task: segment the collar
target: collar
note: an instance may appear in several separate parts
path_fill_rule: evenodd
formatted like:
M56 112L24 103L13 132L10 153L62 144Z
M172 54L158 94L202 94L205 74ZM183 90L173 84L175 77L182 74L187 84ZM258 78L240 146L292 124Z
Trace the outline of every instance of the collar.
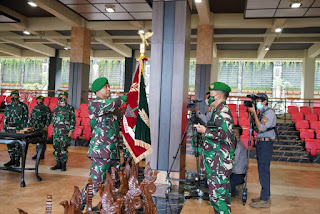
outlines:
M226 105L226 101L222 101L216 108L215 110L218 111L223 110L221 109L225 106L223 105Z

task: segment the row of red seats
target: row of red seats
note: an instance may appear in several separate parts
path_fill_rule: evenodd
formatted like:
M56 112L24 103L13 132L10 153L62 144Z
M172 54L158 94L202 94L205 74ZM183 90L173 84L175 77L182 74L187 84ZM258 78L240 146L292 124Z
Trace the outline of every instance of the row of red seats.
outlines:
M80 137L82 137L88 141L92 138L93 134L92 136L91 127L89 126L80 126L76 125L75 129L72 136L73 139L76 140ZM50 126L48 128L48 137L51 138L53 137L53 126L51 123Z
M299 107L295 106L288 106L288 112L291 116L294 113L299 113L299 112L304 114L305 115L311 113L315 113L319 115L320 113L320 107L313 107L313 109L309 106L301 106L299 111Z
M295 122L299 120L317 121L319 120L319 115L316 113L307 113L305 114L300 112L298 113L292 113L291 115L291 119L294 123Z
M305 147L308 152L310 152L310 155L313 156L317 155L317 152L320 152L320 140L318 139L306 139L305 142Z

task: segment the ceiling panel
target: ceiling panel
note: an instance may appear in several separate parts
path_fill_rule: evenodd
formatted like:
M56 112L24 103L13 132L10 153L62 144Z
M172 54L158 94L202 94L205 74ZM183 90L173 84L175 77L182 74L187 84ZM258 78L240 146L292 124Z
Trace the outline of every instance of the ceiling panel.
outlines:
M291 4L293 3L289 0L281 0L280 4L279 4L278 8L290 8L290 4ZM307 8L311 6L314 1L315 0L304 0L302 6L302 8L306 8L305 7Z
M116 0L120 3L142 3L140 2L144 3L147 1L145 0Z
M266 31L267 30L263 28L261 29L242 29L236 28L234 29L214 29L214 34L264 34Z
M119 4L111 4L115 6L115 13L119 13L117 12L123 13L127 11ZM105 4L92 4L97 8L101 11L101 12L106 13L105 6Z
M272 17L274 16L276 9L267 9L263 10L246 10L245 13L245 18L255 18L260 17L258 18Z
M313 4L312 7L320 7L320 0L316 0Z
M259 46L259 44L217 44L217 49L222 50L258 50Z
M105 15L106 15L112 20L134 20L134 18L128 13L105 13Z
M8 23L19 22L17 20L9 17L5 15L1 15L0 13L0 23Z
M66 30L64 31L56 31L59 33L65 36L71 36L71 31L70 30Z
M304 33L320 33L320 27L309 27L307 28L284 28L282 32L285 33L293 33L295 34L302 33L306 34Z
M277 9L276 13L275 13L274 17L301 17L307 12L308 8L304 8L294 9L290 8L292 9Z
M57 44L44 44L52 48L59 50L63 50L64 48L65 47Z
M89 3L85 0L59 0L61 3L66 4L86 4Z
M247 0L247 7L245 8L250 9L257 9L266 8L264 9L271 8L277 8L277 7L279 4L280 0Z
M243 13L244 11L245 4L245 0L209 0L210 7L210 11L214 13ZM194 6L193 7L193 13L197 13L194 1L193 2Z
M66 5L70 8L78 13L92 13L99 12L99 10L92 5L91 4L87 4L85 5Z
M151 20L152 18L152 12L146 12L148 13L142 12L138 13L131 13L131 14L135 19L140 20Z
M91 44L91 49L94 50L112 50L106 46L102 44Z
M125 35L123 36L128 36L132 35L136 36L138 35L138 31L134 30L106 30L106 32L112 36L118 36L116 35L120 36Z
M320 17L320 8L310 8L305 15L307 17Z
M81 13L80 15L84 17L85 18L90 21L99 20L110 20L107 16L102 13Z
M10 43L6 43L6 45L7 45L23 50L28 50L28 49L15 44Z
M52 17L54 16L50 13L44 10L39 7L31 7L27 2L29 1L25 0L0 0L0 4L18 13L27 17Z
M97 3L106 4L111 4L109 3L113 4L118 2L115 0L86 0L89 2L93 4Z
M270 50L304 50L309 48L314 44L312 43L275 43L271 45Z
M147 11L151 12L152 10L150 6L148 5L150 4L144 3L138 3L136 4L120 4L129 12L149 12Z

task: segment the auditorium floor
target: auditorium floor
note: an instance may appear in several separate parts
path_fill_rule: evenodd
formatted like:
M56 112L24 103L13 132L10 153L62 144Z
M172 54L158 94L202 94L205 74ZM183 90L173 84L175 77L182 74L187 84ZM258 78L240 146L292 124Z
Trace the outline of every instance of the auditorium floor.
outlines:
M48 145L45 160L41 160L40 174L44 181L37 182L33 171L26 171L26 188L20 188L20 174L15 172L0 170L0 214L17 213L17 208L20 208L31 214L45 213L45 201L46 195L51 194L53 197L53 213L63 213L63 208L59 203L64 200L70 200L73 192L73 186L76 185L81 189L87 182L89 170L90 162L86 155L87 147L75 147L71 146L69 149L69 160L66 172L56 171L51 171L49 168L55 164L52 152L52 145ZM320 207L320 164L310 164L279 162L272 162L271 169L271 191L272 207L267 209L251 209L249 205L243 206L240 200L232 199L232 213L236 214L249 213L261 213L265 214L274 213L295 213L299 214L308 213L319 213ZM164 192L167 185L158 185L158 189L155 200L157 204L158 213L179 213L182 207L181 213L185 214L192 213L214 213L211 207L205 200L185 199L172 199L169 204L165 199ZM248 180L248 203L253 198L258 196L260 188L257 170L257 164L255 160L250 160L250 166ZM0 145L0 166L8 161L8 153L5 145ZM35 153L35 147L31 145L28 152L27 163L27 167L34 167L34 161L30 159ZM187 155L187 170L194 170L194 157ZM94 204L98 203L99 197L94 197Z

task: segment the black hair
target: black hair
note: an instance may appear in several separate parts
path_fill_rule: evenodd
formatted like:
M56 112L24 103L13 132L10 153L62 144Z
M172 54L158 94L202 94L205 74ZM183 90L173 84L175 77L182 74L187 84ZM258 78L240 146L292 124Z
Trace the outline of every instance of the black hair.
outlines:
M242 135L243 131L242 127L240 125L236 125L235 124L234 129L240 130L239 131L240 137Z
M206 95L210 95L210 92L206 92Z

